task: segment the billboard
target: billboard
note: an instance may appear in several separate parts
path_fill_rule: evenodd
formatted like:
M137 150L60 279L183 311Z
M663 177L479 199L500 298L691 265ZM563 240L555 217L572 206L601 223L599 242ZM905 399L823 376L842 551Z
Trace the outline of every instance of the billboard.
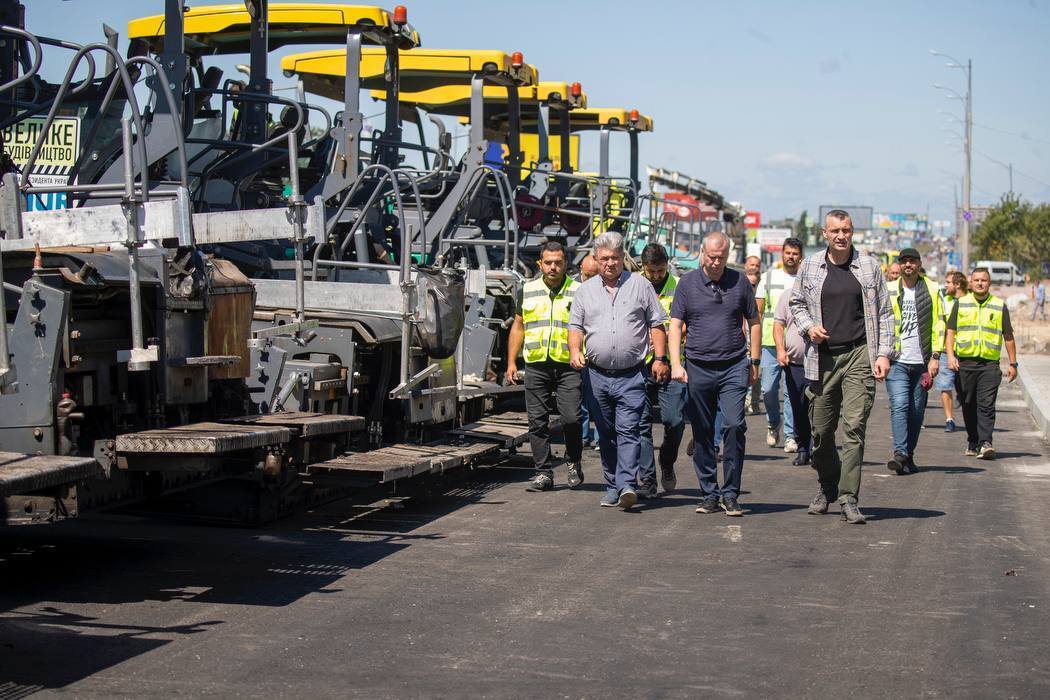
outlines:
M825 219L827 212L836 209L842 209L849 213L855 231L856 230L869 230L873 228L873 209L871 206L849 205L820 205L818 226L823 228Z
M761 216L760 212L750 211L746 211L744 219L746 229L756 229L761 228Z
M918 233L928 231L928 225L927 217L923 215L906 213L875 213L873 217L873 228L877 229L902 231Z
M79 117L57 116L45 136L29 176L29 183L34 186L65 186L80 153L80 121ZM29 117L4 129L2 136L5 150L15 165L22 169L27 165L34 146L40 138L46 122L45 117ZM24 203L26 211L58 209L68 208L69 204L66 193L31 194Z
M679 192L666 192L661 195L665 201L664 208L664 213L674 213L679 221L695 221L702 216L700 209L701 205L699 201L691 195Z

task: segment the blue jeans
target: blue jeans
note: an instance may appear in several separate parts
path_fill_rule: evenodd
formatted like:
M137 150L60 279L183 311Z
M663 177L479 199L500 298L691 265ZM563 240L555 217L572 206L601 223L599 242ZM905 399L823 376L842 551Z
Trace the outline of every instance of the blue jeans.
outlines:
M689 408L694 436L694 465L703 498L710 497L737 498L740 491L746 428L744 413L744 400L749 387L750 357L746 354L737 361L697 363L687 360ZM722 415L724 484L720 489L717 481L717 464L714 451L715 437L715 418L720 409Z
M659 462L662 467L673 467L678 455L685 430L685 419L684 412L687 395L687 385L674 381L660 384L647 377L647 414L641 426L642 441L639 480L647 484L655 484L656 472L656 460L652 432L652 420L655 406L659 406L660 420L664 428L663 442L659 451Z
M641 365L636 371L625 374L607 374L590 366L583 372L584 398L588 403L589 413L599 432L599 448L606 485L609 490L619 492L627 487L636 488L638 478L641 448L641 425L647 410L644 372Z
M886 378L886 388L889 399L894 452L913 456L923 421L927 400L927 393L920 384L921 377L928 370L925 364L907 364L894 361Z
M585 445L593 442L596 443L600 438L596 425L590 418L586 400L581 403L581 421L582 441Z
M777 360L775 347L763 346L761 354L761 389L768 425L775 428L781 426L781 412L780 403L783 392L781 388L785 369L779 364ZM785 401L783 409L783 433L785 440L789 437L795 437L792 405L789 401Z

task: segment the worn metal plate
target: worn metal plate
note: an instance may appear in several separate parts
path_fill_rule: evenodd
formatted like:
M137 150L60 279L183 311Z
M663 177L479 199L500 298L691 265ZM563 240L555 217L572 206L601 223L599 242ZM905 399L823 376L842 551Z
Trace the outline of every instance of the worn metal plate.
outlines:
M326 282L307 281L304 286L304 306L308 311L330 311L350 314L354 312L366 314L370 312L389 315L401 313L402 292L398 284L385 284ZM257 308L282 309L294 309L296 303L295 280L254 279L257 296Z
M101 476L103 471L100 465L92 458L88 457L45 455L29 455L20 453L0 452L0 497L29 493L70 484L95 476Z
M451 434L463 435L470 438L495 441L507 447L519 446L526 440L528 433L527 415L520 412L510 412L484 418L477 422L468 424L450 431Z
M169 454L214 455L286 443L291 439L291 429L279 426L259 426L227 424L204 422L177 427L142 431L118 436L116 440L116 450L118 454Z
M246 416L222 420L223 423L260 426L279 426L286 427L305 438L327 435L359 432L365 429L366 419L360 416L299 412L281 412L269 414Z
M402 445L361 453L348 453L327 461L308 466L309 474L316 476L346 476L364 478L381 484L430 472L432 457L428 454L415 454L399 449Z

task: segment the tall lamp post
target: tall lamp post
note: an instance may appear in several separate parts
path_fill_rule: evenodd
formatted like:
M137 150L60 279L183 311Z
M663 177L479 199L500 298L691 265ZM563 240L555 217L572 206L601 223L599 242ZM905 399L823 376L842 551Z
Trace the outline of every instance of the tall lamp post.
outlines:
M962 100L965 105L964 141L965 165L963 184L963 219L961 226L959 245L962 257L962 266L964 273L968 273L970 261L971 205L972 153L972 61L968 59L965 65L956 58L932 49L928 52L934 56L944 57L951 61L946 67L962 69L966 74L966 91L965 96L960 95L955 91L937 84L933 87L949 92L955 98Z

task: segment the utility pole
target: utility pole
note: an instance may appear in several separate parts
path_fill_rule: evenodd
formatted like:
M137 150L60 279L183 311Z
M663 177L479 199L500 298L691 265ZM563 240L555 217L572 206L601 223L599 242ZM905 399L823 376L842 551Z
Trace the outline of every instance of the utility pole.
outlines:
M967 80L967 88L965 98L965 161L964 185L963 198L963 223L962 237L960 244L964 274L968 274L970 269L970 241L972 212L971 207L972 168L972 60L968 59L966 68Z

